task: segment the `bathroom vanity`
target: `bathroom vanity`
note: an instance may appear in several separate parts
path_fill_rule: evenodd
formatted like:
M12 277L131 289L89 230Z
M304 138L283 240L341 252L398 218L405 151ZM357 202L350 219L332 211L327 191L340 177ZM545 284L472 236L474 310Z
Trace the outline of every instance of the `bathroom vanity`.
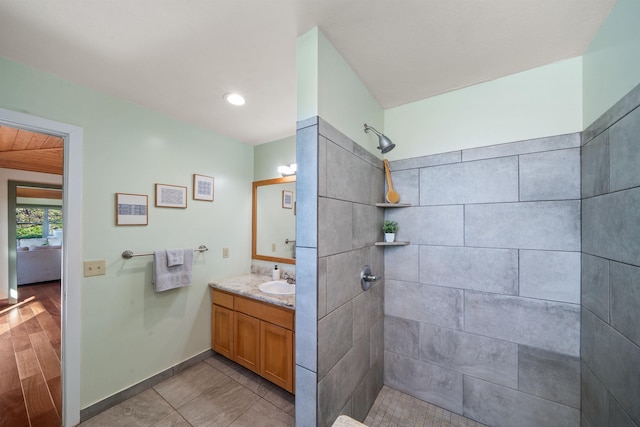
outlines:
M295 295L273 295L262 292L258 289L259 285L270 280L269 276L249 274L241 276L210 282L212 302L211 327L211 346L214 351L256 373L264 378L294 394L295 350Z

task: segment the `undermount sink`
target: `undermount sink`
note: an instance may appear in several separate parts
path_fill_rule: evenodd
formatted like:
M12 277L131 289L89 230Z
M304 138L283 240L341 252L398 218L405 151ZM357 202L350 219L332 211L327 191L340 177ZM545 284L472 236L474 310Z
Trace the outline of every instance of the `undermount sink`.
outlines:
M291 295L295 294L295 286L290 284L283 280L277 281L271 281L263 283L258 286L259 290L265 293L279 295Z

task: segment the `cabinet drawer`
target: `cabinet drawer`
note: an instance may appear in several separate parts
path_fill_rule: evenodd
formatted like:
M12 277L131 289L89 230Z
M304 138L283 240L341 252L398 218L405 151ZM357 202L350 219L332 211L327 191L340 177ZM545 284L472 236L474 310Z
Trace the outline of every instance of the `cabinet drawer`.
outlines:
M294 330L294 312L286 309L253 300L248 299L241 297L234 297L234 309L238 311L262 320L276 325L281 326L290 330Z
M230 309L234 310L234 296L230 294L214 289L212 289L212 303Z

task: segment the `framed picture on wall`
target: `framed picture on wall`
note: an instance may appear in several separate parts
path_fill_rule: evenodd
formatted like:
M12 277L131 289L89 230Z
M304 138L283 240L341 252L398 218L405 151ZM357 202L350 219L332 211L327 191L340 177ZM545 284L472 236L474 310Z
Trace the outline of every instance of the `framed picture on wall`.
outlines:
M288 190L283 190L282 193L282 208L291 209L293 208L293 192Z
M116 225L123 226L148 225L148 196L146 195L122 193L116 193Z
M195 200L214 201L214 178L212 177L197 174L193 174L193 199Z
M155 191L156 195L155 202L155 207L183 208L187 208L187 187L171 185L161 184L155 183Z

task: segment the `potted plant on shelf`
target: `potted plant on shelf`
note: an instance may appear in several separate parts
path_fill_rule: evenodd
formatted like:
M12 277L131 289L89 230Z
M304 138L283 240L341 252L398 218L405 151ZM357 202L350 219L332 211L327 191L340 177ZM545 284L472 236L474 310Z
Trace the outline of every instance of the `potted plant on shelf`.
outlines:
M398 229L398 225L397 221L385 220L382 228L385 234L385 242L394 242L395 240L395 233L396 233Z

